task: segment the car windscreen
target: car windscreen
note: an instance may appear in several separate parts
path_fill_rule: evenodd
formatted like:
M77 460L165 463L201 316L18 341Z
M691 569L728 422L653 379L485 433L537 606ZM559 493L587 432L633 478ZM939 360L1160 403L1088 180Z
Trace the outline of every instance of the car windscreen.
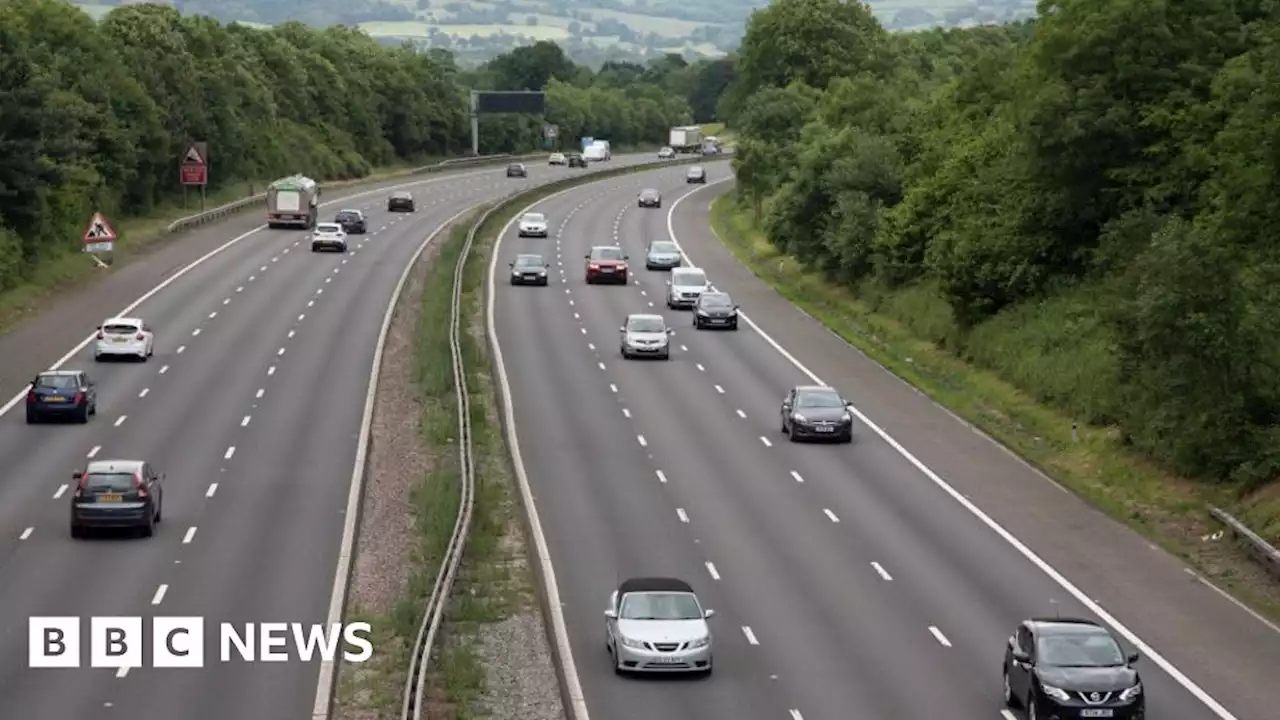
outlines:
M338 222L343 221L360 220L360 214L356 211L341 211L335 215Z
M90 473L86 479L85 486L97 491L123 493L131 491L134 487L134 475L130 473Z
M732 301L727 295L706 295L701 298L701 305L706 308L719 308L732 307Z
M139 329L136 325L122 324L109 324L102 327L105 334L116 334L120 335L137 333Z
M650 253L673 254L678 253L678 249L673 242L656 242L651 245L650 249Z
M592 250L591 257L592 260L623 260L623 254L620 248L608 247L603 248L596 248Z
M1107 667L1125 665L1125 657L1119 645L1109 635L1098 634L1071 634L1042 636L1038 639L1036 660L1038 664L1060 667Z
M658 195L658 191L651 189L647 189L642 192L642 196L649 198L656 198Z
M672 277L672 284L678 286L695 286L700 287L706 285L706 276L701 273L678 273Z
M633 620L653 620L668 621L701 619L703 615L700 607L695 597L688 593L633 593L624 596L619 615L620 619Z
M796 407L805 408L840 408L845 406L838 394L833 392L817 391L799 392L796 402Z
M659 333L664 332L665 328L664 322L661 318L645 317L643 318L632 318L628 321L627 328L629 332L642 333Z
M75 377L70 375L48 375L39 377L34 384L36 388L49 389L71 389L78 388L78 384Z
M544 263L541 256L533 255L523 255L517 257L515 261L515 267L541 267Z
M545 216L539 213L529 213L524 216L523 219L525 222L532 223L541 223L545 222Z

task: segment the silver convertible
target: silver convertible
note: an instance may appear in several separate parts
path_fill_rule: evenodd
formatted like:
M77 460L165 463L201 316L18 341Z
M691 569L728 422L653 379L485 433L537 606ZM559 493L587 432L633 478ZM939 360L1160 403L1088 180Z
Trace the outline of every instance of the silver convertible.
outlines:
M690 585L682 580L660 577L626 579L612 594L606 611L606 645L617 674L632 672L659 673L692 672L710 675L713 669L713 638L707 622L714 614L713 610L703 608Z

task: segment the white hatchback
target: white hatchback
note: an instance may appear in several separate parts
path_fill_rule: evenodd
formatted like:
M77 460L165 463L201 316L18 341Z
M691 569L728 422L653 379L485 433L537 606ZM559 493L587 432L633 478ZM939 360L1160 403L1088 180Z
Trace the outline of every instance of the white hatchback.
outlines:
M312 252L319 252L325 250L331 250L343 253L348 252L347 235L340 224L334 223L318 223L313 233L311 247Z
M141 319L116 317L105 320L98 330L94 353L95 360L101 360L108 357L121 357L136 358L145 361L154 354L154 333Z

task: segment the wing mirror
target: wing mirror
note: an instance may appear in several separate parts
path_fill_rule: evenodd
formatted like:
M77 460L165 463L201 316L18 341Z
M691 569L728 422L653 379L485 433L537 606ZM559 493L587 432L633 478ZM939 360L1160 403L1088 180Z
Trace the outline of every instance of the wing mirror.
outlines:
M624 326L620 326L619 329L620 332L626 332L626 327Z
M675 330L671 328L666 329L667 334L672 336L675 334Z
M584 259L590 259L590 254L583 255Z
M509 267L515 268L514 267L514 262L510 262L508 263Z
M667 286L671 286L671 281L667 280L669 281L665 281L665 283Z
M733 307L734 312L735 311L738 311L740 308L740 306L735 304Z
M624 255L623 258L623 260L629 260L629 255Z
M548 269L550 268L550 264L549 263L545 263L543 267Z
M609 619L617 619L617 612L612 609L606 609L604 612L604 616Z
M706 609L704 612L704 619L708 619L712 618L715 614L715 609Z
M83 471L78 470L73 472L72 479L78 481L83 478Z
M1138 652L1134 651L1127 655L1127 659L1128 663L1132 664L1138 662L1140 656Z
M1030 656L1025 651L1016 649L1012 651L1012 659L1018 663L1030 663Z

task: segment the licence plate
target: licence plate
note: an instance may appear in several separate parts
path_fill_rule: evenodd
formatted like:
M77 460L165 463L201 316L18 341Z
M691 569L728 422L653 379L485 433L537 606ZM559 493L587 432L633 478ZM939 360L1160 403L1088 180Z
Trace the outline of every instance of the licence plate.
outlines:
M124 337L114 337L111 342L118 344L123 344L128 342L128 338Z
M1114 709L1080 709L1080 717L1095 717L1102 718L1114 716Z
M122 496L118 494L104 494L98 496L98 501L105 503L118 503L122 502Z
M660 656L653 660L654 663L659 664L678 664L682 663L681 658Z
M830 426L819 426L814 429L818 432L826 433L833 432L834 428Z
M601 272L606 273L610 273L614 272L614 269L610 267L604 267L606 268L601 268Z
M66 402L67 398L60 396L48 396L44 399L48 402Z

